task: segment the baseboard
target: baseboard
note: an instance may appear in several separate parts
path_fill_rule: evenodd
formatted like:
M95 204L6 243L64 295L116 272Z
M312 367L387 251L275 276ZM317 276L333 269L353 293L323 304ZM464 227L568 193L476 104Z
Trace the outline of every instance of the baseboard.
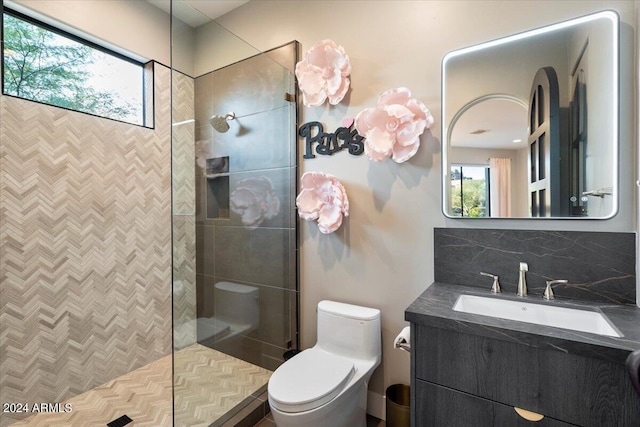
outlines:
M367 395L367 413L377 418L382 420L386 420L386 413L385 396L381 394L374 392L368 390Z

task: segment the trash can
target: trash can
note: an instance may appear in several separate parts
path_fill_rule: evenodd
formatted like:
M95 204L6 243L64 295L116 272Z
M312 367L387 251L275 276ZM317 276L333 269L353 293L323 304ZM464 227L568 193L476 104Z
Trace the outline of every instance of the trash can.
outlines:
M403 384L394 384L386 388L386 427L410 427L410 386Z

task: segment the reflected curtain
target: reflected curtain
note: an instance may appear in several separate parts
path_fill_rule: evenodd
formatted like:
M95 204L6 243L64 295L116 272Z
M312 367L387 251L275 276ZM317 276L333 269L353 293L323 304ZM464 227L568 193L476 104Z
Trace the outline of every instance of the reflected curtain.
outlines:
M489 158L490 176L490 208L492 217L511 217L511 158Z

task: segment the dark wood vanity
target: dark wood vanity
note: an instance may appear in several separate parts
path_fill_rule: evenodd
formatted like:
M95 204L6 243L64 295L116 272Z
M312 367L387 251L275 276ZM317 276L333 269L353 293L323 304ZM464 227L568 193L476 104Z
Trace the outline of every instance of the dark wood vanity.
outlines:
M412 425L429 427L556 426L612 427L640 426L640 399L633 388L624 364L626 357L634 346L640 347L640 310L631 306L602 307L603 311L626 337L620 338L607 337L476 315L454 312L451 308L459 294L469 292L478 293L477 288L439 283L435 283L406 310L405 317L411 324L412 355L411 359L412 379ZM538 421L527 421L514 408L532 412L544 417Z

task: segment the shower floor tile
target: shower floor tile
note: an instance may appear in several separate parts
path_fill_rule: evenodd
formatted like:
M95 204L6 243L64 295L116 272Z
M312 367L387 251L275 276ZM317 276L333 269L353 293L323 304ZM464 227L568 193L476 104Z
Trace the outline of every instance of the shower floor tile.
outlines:
M198 426L206 427L224 415L246 398L257 392L267 384L272 373L268 370L204 346L197 344L177 352L174 359L176 376L174 388L175 400L175 426L193 427Z
M67 413L42 413L33 415L12 425L12 427L104 427L109 422L126 414L134 421L125 427L143 426L156 427L172 427L172 356L167 356L66 401L72 405L72 411ZM268 383L272 372L201 345L196 344L175 352L175 426L185 427L208 426Z

